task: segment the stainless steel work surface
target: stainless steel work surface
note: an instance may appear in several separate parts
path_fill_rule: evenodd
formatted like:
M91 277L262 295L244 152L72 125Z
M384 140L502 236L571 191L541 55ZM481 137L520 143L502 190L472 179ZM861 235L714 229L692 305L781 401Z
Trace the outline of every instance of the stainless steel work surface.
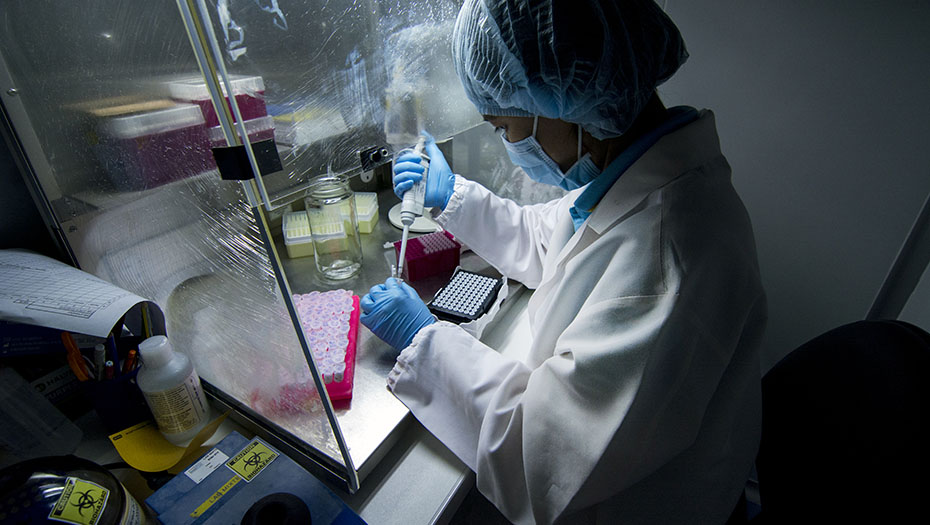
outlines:
M355 466L363 479L385 451L384 447L393 443L395 435L410 412L386 387L386 378L394 364L397 352L371 333L368 329L359 325L353 397L349 403L334 402L338 421L345 437ZM392 247L384 248L385 244L400 240L401 231L390 224L387 216L390 208L400 201L388 188L378 193L379 219L370 234L361 234L363 254L362 270L357 276L343 281L325 281L317 270L312 256L289 259L282 239L277 235L275 241L292 293L297 294L334 289L347 289L362 297L374 285L384 282L390 275L394 251ZM450 274L410 283L426 301L445 283ZM488 264L470 252L462 255L460 266L465 268L493 274L497 273Z
M346 503L369 523L394 525L446 523L458 508L462 500L474 484L474 474L458 458L416 421L412 421L400 435L398 440L380 463L373 470L359 492L353 495L341 494ZM525 342L531 339L527 306L531 294L520 286L511 286L507 307L502 309L483 335L482 340L503 355L521 360L529 347ZM340 414L341 424L346 414Z

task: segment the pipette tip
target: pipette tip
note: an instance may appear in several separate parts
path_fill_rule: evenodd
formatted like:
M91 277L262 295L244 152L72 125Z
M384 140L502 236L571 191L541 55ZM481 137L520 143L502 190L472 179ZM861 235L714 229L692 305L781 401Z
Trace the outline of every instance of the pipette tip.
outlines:
M404 223L403 229L400 250L398 258L397 270L396 273L397 273L396 278L401 278L402 274L404 261L406 256L406 250L409 234L409 225Z

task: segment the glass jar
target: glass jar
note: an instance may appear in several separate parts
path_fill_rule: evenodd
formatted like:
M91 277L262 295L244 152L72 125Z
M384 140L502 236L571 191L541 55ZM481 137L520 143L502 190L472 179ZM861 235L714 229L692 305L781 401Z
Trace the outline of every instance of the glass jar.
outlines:
M349 186L347 178L342 176L329 174L317 178L309 187L305 201L315 254L316 267L324 278L330 280L341 280L351 278L360 272L362 260L362 253L357 221L354 193Z

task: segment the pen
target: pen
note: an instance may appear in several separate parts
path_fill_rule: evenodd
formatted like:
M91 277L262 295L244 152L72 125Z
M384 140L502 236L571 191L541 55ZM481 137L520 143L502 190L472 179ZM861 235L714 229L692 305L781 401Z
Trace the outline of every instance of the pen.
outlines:
M151 329L151 322L149 313L147 303L142 303L141 307L142 321L142 325L143 335L147 338L152 336Z
M107 360L105 366L105 378L109 380L109 379L113 379L115 372L115 363L111 360Z
M118 349L116 345L116 341L112 332L108 336L106 341L111 353L111 357L110 359L115 369L118 367L119 360L118 353Z

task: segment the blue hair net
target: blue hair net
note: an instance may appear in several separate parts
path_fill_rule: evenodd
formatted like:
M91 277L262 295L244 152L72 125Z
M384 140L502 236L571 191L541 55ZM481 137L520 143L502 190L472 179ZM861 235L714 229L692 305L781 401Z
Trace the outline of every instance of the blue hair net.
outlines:
M656 87L669 78L688 57L683 40L676 26L652 0L465 0L457 19L453 35L453 60L467 96L482 114L501 116L541 116L579 124L599 140L624 134L648 101Z

